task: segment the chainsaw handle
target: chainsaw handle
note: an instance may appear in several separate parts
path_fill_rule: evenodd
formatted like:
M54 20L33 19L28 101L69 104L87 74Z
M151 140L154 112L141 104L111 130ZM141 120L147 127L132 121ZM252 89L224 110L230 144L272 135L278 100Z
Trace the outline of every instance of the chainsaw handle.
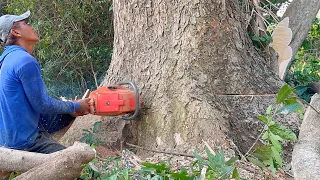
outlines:
M123 85L130 84L132 86L135 93L135 112L133 114L129 115L122 116L122 119L127 120L132 120L136 118L139 113L139 94L138 89L134 83L130 81L122 81L124 82L120 82L116 84Z

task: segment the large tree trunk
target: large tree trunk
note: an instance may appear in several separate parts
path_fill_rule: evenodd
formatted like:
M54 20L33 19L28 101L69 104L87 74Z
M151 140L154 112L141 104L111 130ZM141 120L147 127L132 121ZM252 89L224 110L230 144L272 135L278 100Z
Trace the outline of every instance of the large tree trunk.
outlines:
M113 59L103 85L129 79L136 83L141 92L143 104L141 112L141 118L133 123L131 134L136 143L142 146L164 148L174 148L189 151L193 151L202 144L202 138L214 147L230 147L230 138L245 152L250 147L261 129L255 117L260 113L272 102L279 88L284 83L266 67L265 60L256 53L247 34L244 20L239 9L237 0L221 1L192 0L176 1L124 1L114 0L113 4L115 33Z

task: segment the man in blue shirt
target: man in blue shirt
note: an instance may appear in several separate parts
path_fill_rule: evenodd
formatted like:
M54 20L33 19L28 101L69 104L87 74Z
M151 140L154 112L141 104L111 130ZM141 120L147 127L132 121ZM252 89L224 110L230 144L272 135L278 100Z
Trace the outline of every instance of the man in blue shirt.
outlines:
M52 153L66 148L50 137L49 133L60 130L74 120L74 117L78 114L88 114L89 105L88 107L89 98L84 99L73 102L68 102L55 99L50 97L46 92L45 86L42 78L39 64L35 58L31 55L35 44L39 41L39 37L33 28L27 23L27 19L30 15L30 10L19 16L13 15L5 15L0 17L0 39L5 45L5 49L3 53L0 57L0 145L8 148L41 153Z

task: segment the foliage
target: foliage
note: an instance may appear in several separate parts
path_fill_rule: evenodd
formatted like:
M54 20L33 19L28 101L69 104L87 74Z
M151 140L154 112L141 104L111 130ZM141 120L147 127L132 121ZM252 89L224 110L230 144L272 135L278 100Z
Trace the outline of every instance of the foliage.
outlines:
M208 160L203 159L201 156L195 153L194 154L197 160L193 163L191 168L193 172L193 173L198 179L200 176L201 171L198 171L206 167L207 167L207 171L205 175L207 180L208 179L229 179L230 175L234 179L240 179L240 177L238 173L237 168L231 166L238 160L238 157L236 156L227 161L226 161L224 153L221 151L216 150L213 155L213 153L207 147L206 150L206 154L208 158ZM198 170L193 168L198 166Z
M90 145L91 146L99 145L103 145L104 143L104 142L97 138L96 135L97 133L101 133L102 132L98 129L101 124L101 121L97 122L95 122L93 128L90 128L90 130L86 129L83 129L83 136L80 140L80 142L83 142Z
M315 19L306 39L304 41L300 49L295 57L288 73L286 77L286 81L292 86L297 86L300 90L302 89L306 90L304 92L300 92L299 96L309 102L310 100L310 95L313 95L314 92L312 92L310 87L308 87L311 82L316 82L320 81L320 57L319 53L320 47L320 23L319 19Z
M162 162L158 164L155 164L147 162L142 162L141 164L142 168L140 170L136 170L133 168L128 168L120 164L121 158L112 158L112 157L103 160L98 158L93 159L90 163L83 165L83 169L81 175L79 179L85 180L94 179L96 180L105 179L111 180L116 179L125 180L129 180L134 179L131 177L136 177L140 179L152 180L179 179L193 180L194 179L200 179L202 169L206 169L205 174L206 179L221 179L219 180L228 179L231 177L236 180L240 180L241 179L237 170L237 168L233 167L234 164L239 158L236 156L228 160L227 161L223 152L224 151L218 150L214 151L207 147L206 150L206 158L201 157L198 153L192 153L197 160L190 165L189 171L183 167L178 171L172 170L169 163ZM88 130L84 129L83 136L80 141L88 144L93 147L96 145L101 145L103 142L96 137L96 133L100 133L99 127L101 124L101 122L96 122L93 127ZM100 167L96 169L96 165Z
M121 167L119 161L122 159L117 158L113 158L111 157L101 162L97 157L94 159L89 163L85 165L84 164L84 169L82 170L81 175L78 179L85 180L89 180L93 179L98 180L117 180L115 179L122 180L127 180L131 179L128 174L132 171L129 169L123 168ZM100 161L100 169L101 169L105 170L102 172L96 168L94 164L98 164L99 162Z
M57 97L62 96L70 98L83 93L87 89L95 89L101 82L111 60L113 41L113 30L111 4L112 0L105 0L93 1L91 0L77 1L72 0L68 1L55 0L51 1L47 0L7 0L5 3L7 13L19 14L30 8L32 14L29 21L38 33L41 40L36 46L34 54L39 61L43 72L43 77L48 89L48 93Z
M9 180L12 180L23 173L19 172L11 172L9 178Z
M251 39L254 46L255 47L259 49L263 49L266 44L270 44L272 42L272 38L270 34L271 33L266 32L266 34L261 36L254 35L252 32L248 32L249 36Z
M294 132L290 129L284 126L277 124L274 119L275 115L288 115L292 113L302 113L303 111L302 105L298 103L297 98L295 94L295 90L288 85L284 85L280 90L278 94L276 102L278 106L274 106L270 105L267 109L265 115L258 116L258 119L262 121L265 125L263 132L262 139L265 143L265 144L257 147L254 152L249 155L248 159L263 170L269 169L274 175L277 169L282 168L283 164L282 156L283 150L281 143L282 140L296 141L297 138Z
M195 152L194 155L197 160L190 165L191 172L188 172L184 167L179 170L181 171L176 172L172 171L169 164L163 162L156 164L146 162L142 163L143 167L139 172L140 175L142 175L143 179L186 179L190 180L195 179L200 179L202 169L206 168L205 179L228 179L231 177L235 179L240 179L237 169L231 166L238 160L238 157L234 157L227 161L225 159L224 153L221 151L215 151L214 154L207 148L206 149L207 159L205 159Z
M226 160L223 152L219 151L211 152L207 147L206 151L207 157L206 159L202 157L198 154L194 152L194 155L197 160L190 166L189 170L183 167L177 171L172 170L170 163L161 162L156 164L147 162L141 162L142 168L139 170L125 168L118 162L122 159L116 158L112 158L105 160L102 164L100 169L107 170L103 172L98 170L94 170L90 164L94 163L98 163L99 159L95 159L90 163L85 166L82 172L80 179L86 180L89 179L107 179L114 180L112 179L129 180L133 179L152 180L164 180L175 179L180 180L182 179L187 180L200 179L202 169L207 168L205 175L205 179L220 179L220 180L232 178L236 180L240 180L241 179L237 170L237 169L232 166L238 159L238 157L234 157L227 161Z
M320 23L319 19L315 18L314 22L309 32L307 37L304 41L300 49L293 59L293 63L291 64L289 72L286 75L285 81L291 86L296 88L299 97L309 102L312 95L315 93L309 85L313 82L317 82L320 81L320 64L319 60L320 40ZM253 1L243 0L239 0L240 6L242 10L245 15L246 19L251 20L247 24L247 28L248 34L251 39L254 46L258 51L263 51L266 46L272 41L271 34L275 26L279 22L279 18L276 13L283 4L288 4L288 0L282 0L260 1L259 7L256 7L253 3ZM266 29L265 31L263 27L257 27L255 22L258 18L262 18Z
M281 0L263 1L259 1L259 5L255 5L253 1L243 0L239 0L240 6L245 17L247 22L246 21L246 26L248 34L252 41L254 47L259 51L263 51L267 46L269 44L272 42L271 33L271 29L273 29L275 25L279 20L279 19L276 14L282 4L287 2L287 0ZM257 24L260 20L263 21L263 25L259 25Z

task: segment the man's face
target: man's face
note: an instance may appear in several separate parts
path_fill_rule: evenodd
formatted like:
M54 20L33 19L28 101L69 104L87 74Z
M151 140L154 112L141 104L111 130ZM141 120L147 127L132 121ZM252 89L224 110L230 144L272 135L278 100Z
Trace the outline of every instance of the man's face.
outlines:
M39 38L36 32L32 27L32 26L27 23L27 20L22 20L14 23L18 23L18 28L17 26L16 30L19 31L20 36L21 34L20 39L26 40L24 41L29 41L38 42L39 40Z

